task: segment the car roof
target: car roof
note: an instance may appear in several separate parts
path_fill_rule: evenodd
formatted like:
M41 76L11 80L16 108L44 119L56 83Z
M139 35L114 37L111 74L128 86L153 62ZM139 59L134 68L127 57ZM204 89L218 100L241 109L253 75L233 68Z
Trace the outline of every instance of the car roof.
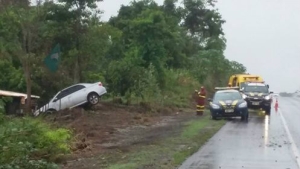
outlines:
M93 84L94 83L77 83L79 84L74 84L63 89L61 91L69 88L74 86L81 85L85 86L86 87Z
M248 85L249 86L267 86L265 84L261 83L247 83L246 86Z

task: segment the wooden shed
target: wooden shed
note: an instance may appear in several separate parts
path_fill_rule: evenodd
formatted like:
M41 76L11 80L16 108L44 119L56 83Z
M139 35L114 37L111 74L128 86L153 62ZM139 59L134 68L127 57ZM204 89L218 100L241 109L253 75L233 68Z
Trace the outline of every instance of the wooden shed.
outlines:
M23 114L23 112L25 108L27 98L27 94L23 93L14 92L12 91L0 90L0 97L12 97L12 102L7 103L5 106L5 110L7 114ZM31 105L32 111L36 110L37 108L37 101L40 97L35 95L31 95Z

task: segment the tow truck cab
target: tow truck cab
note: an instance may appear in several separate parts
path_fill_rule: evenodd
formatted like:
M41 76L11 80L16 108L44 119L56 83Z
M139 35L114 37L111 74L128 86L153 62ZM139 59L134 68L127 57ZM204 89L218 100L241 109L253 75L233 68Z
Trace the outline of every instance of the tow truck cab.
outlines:
M274 93L269 91L269 86L263 83L245 83L241 90L240 90L245 101L247 102L248 108L253 109L262 109L267 113L265 114L270 114L271 108L272 99L271 94Z
M239 87L241 90L246 84L247 83L264 83L264 81L261 76L256 75L244 74L234 74L236 75L232 75L229 79L228 85L229 83L231 87Z

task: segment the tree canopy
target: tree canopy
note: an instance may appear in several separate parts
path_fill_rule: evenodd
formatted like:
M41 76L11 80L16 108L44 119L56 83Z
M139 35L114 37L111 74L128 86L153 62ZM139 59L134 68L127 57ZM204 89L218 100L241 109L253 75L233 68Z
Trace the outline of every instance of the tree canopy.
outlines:
M109 91L109 96L117 96L124 97L128 100L150 101L152 99L158 101L177 98L178 92L186 95L194 88L201 84L211 89L215 86L225 86L229 76L234 73L243 73L247 69L240 63L228 60L223 54L226 47L226 41L222 26L225 22L218 10L214 8L215 1L209 0L184 0L181 7L176 5L177 0L165 0L163 5L159 5L153 0L147 0L133 1L128 5L121 6L117 15L112 17L106 22L101 20L101 13L98 9L96 3L100 4L99 8L104 8L99 0L59 0L60 4L50 0L39 3L35 6L30 6L29 2L13 0L0 1L0 59L0 88L4 90L12 90L42 95L42 100L46 101L59 90L74 83L102 81ZM49 72L43 61L53 47L59 43L61 49L59 67L56 72Z

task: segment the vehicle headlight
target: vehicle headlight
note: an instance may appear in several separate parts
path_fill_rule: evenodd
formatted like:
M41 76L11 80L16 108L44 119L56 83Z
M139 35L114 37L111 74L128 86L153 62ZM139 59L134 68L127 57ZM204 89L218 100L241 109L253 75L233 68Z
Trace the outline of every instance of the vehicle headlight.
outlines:
M221 107L219 105L211 103L211 107L214 109L219 109Z
M242 108L247 107L247 102L244 102L242 103L237 107Z
M266 101L267 100L271 99L270 98L269 94L268 96L265 96Z
M247 95L243 94L242 95L243 99L246 99L247 97Z

